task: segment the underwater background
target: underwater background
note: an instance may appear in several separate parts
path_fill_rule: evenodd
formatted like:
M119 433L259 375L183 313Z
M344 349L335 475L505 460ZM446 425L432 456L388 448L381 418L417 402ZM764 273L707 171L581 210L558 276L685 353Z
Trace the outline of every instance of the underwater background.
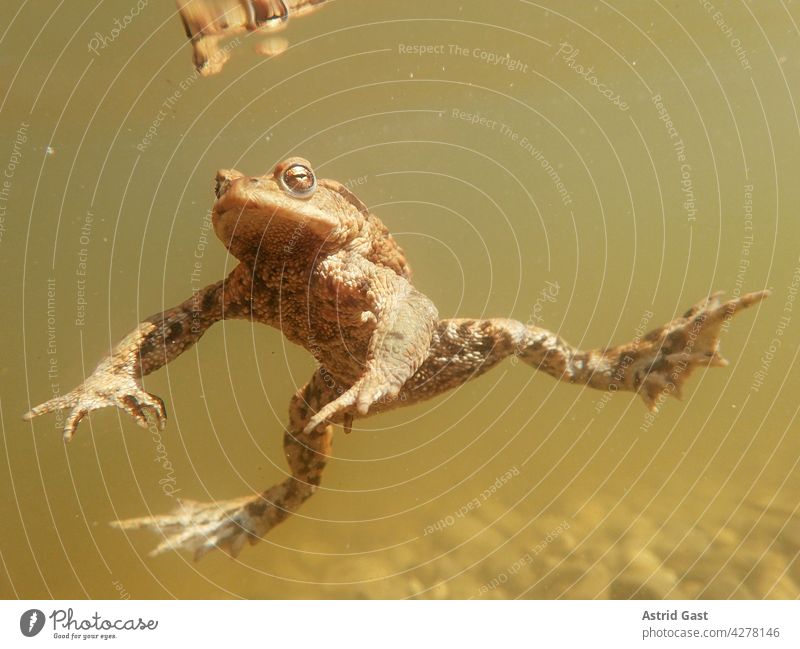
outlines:
M800 6L794 2L450 2L334 0L287 23L285 52L269 58L254 51L264 33L233 36L228 64L214 77L195 73L188 40L172 2L120 3L11 2L0 30L0 261L4 336L0 351L0 595L6 598L512 598L796 598L800 593L800 430L798 426L800 241ZM284 478L282 435L290 396L313 372L314 359L275 330L235 320L216 325L191 351L145 380L145 388L166 400L170 420L160 434L141 429L124 413L104 409L83 422L69 446L61 440L62 417L20 418L29 407L76 386L138 321L187 299L193 289L224 277L234 263L208 225L217 168L260 174L291 154L308 158L319 175L344 182L383 220L407 252L416 286L437 304L441 317L511 317L551 329L582 349L620 344L669 320L715 289L737 294L770 287L772 297L736 318L721 339L728 368L696 372L681 403L671 398L651 417L639 397L567 385L511 361L435 400L358 422L350 436L338 430L321 489L300 511L234 560L218 551L196 563L185 554L147 555L159 540L149 533L113 530L110 520L170 512L180 500L226 499L257 492Z

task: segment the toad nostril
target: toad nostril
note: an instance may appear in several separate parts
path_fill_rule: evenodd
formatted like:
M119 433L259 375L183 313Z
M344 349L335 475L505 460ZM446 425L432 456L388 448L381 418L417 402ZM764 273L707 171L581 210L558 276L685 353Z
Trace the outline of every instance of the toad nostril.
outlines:
M215 180L215 187L214 192L217 198L219 198L228 191L230 187L231 181L230 177L226 174L218 173Z

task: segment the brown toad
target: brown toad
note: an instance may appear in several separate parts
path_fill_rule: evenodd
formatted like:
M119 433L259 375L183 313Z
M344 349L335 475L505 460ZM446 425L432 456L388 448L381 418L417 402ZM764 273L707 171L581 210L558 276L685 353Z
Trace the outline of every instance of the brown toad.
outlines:
M64 434L70 440L80 420L94 409L113 405L127 411L144 427L152 417L162 428L166 422L163 400L142 390L141 377L165 365L192 346L212 324L226 318L248 319L271 325L315 355L320 367L292 399L283 444L292 476L260 494L218 503L185 502L174 514L117 522L123 528L149 527L165 535L156 552L172 548L191 548L198 557L217 546L235 555L247 540L255 542L299 507L316 490L330 451L334 423L349 430L354 419L432 397L479 375L511 355L559 379L596 388L639 392L651 409L661 394L679 395L682 384L696 367L726 365L718 350L721 328L735 313L761 300L768 292L751 293L722 304L717 293L695 305L682 316L631 343L607 349L579 351L553 333L509 319L439 319L434 304L412 286L407 258L381 221L341 183L316 178L308 162L295 157L280 164L268 175L252 177L228 170L218 171L212 221L217 235L240 263L225 279L202 290L180 305L148 319L131 332L78 388L32 409L26 419L60 408L69 408Z
M175 0L187 36L192 44L195 68L203 77L219 73L230 58L231 48L237 45L239 41L230 41L223 46L222 41L247 32L273 32L284 29L290 17L302 15L315 10L326 0ZM289 45L281 39L269 38L256 46L258 52L268 56L282 52Z

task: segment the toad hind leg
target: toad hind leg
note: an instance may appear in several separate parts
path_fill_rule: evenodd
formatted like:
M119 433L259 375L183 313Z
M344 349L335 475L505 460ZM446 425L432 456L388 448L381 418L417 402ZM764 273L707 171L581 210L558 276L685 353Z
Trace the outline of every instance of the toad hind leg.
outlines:
M295 394L290 403L289 424L284 436L284 448L291 474L287 479L257 495L219 502L203 503L185 501L171 514L116 521L111 525L125 530L147 528L163 536L163 540L150 554L156 555L166 551L183 549L193 551L196 561L215 548L223 549L232 556L237 556L247 540L253 545L270 530L297 510L316 491L331 448L333 430L331 424L324 424L307 433L303 431L311 416L334 397L321 379L320 372L316 372L310 382Z
M381 409L386 409L423 400L457 386L486 371L507 357L515 356L524 362L560 380L596 388L638 392L651 410L655 409L660 395L680 397L683 383L697 367L724 366L728 363L719 354L719 337L726 322L740 311L760 301L768 295L767 290L744 295L726 302L716 293L697 303L681 316L647 334L638 340L611 348L584 351L574 348L554 333L509 319L465 320L443 320L438 323L427 359L416 373L405 385L397 400Z

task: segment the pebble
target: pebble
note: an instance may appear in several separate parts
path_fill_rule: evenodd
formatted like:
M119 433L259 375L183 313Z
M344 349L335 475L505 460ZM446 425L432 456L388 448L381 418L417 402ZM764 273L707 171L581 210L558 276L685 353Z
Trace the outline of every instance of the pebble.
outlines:
M427 537L423 546L399 547L408 572L393 578L357 585L355 597L410 597L422 599L468 598L493 599L524 598L635 599L696 598L796 598L800 593L800 561L786 571L787 564L800 550L800 521L791 521L782 528L771 523L754 529L752 518L735 517L724 523L708 516L695 523L688 533L675 516L665 524L619 505L604 523L603 518L615 505L598 497L572 516L583 503L561 503L565 516L551 510L529 519L516 510L499 519L508 504L488 502L459 521L454 527ZM391 559L390 552L371 567L336 571L337 582L348 574L375 575L395 573L382 563ZM423 566L417 553L423 549L429 557L442 552L441 558ZM771 519L786 523L787 517L781 512L768 512ZM459 541L481 532L473 541L456 548Z

